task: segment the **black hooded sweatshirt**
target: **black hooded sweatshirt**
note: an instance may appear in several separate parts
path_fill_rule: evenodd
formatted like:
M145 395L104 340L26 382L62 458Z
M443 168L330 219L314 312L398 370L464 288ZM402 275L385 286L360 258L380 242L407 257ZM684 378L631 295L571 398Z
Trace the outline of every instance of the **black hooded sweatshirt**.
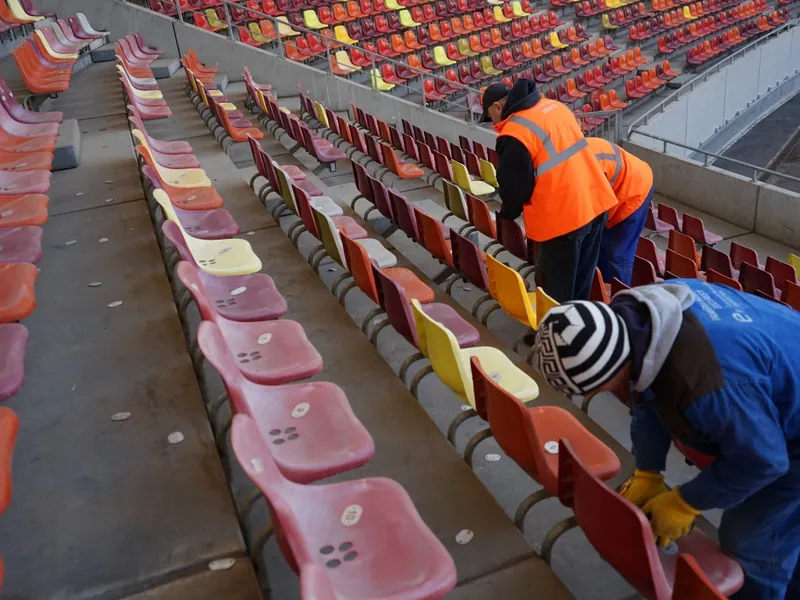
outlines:
M520 141L510 136L502 136L497 139L496 146L499 162L496 174L499 186L499 193L503 204L498 214L505 219L514 220L522 214L523 207L530 199L533 193L535 182L535 177L532 159L527 149ZM501 117L504 120L516 112L530 108L537 104L542 98L533 80L524 79L517 82L509 92Z

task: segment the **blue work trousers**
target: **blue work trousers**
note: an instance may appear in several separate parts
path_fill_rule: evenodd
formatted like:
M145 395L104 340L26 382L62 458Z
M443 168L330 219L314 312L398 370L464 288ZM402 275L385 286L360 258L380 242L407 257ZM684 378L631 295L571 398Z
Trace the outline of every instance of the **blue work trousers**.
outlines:
M745 583L740 591L731 596L731 600L800 600L800 569L797 564L800 553L800 440L790 446L791 461L789 471L779 479L742 502L724 512L719 530L721 548L740 563L745 573Z
M598 265L605 282L609 283L614 276L625 284L630 285L634 259L639 237L645 225L646 217L651 205L653 193L652 187L647 197L640 207L625 219L610 229L605 229L602 237Z

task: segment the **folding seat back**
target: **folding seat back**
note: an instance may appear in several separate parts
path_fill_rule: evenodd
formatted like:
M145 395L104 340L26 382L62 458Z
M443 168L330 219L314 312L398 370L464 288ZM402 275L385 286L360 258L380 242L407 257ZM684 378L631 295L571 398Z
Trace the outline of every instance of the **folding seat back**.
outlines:
M455 268L473 285L482 291L488 292L489 286L488 277L486 266L485 255L475 243L455 231L456 230L450 229L450 240L452 244L452 251Z
M720 593L699 566L696 560L689 554L682 554L678 556L672 595L673 600L725 600L725 596Z
M380 304L386 313L390 323L397 333L406 339L409 343L418 348L419 344L416 327L411 308L410 300L404 288L381 270L373 265L373 274L378 284L378 288Z
M741 265L746 262L756 267L760 268L760 265L756 251L748 247L742 245L736 242L731 242L729 253L734 269L741 269Z
M353 277L356 284L362 292L370 298L375 304L380 304L379 294L372 267L369 254L365 248L356 241L342 233L339 237L341 241L347 267Z
M413 241L422 243L413 207L403 195L389 188L389 200L392 212L394 216L394 221L403 232Z
M479 232L493 240L497 240L497 227L487 204L482 200L471 194L465 194L468 214L468 220Z
M697 252L695 242L692 238L676 230L671 230L669 236L669 240L668 247L675 252L684 256L689 259L694 261L699 266L701 265Z
M762 292L772 299L776 298L776 291L773 276L769 273L748 263L742 263L739 278L739 282L745 292L751 293Z
M782 302L787 304L794 309L800 311L800 285L791 282L787 280L784 285L783 292L781 298Z
M684 278L698 278L700 277L696 261L676 252L669 247L666 252L666 271L673 274L677 277Z
M524 281L519 273L490 255L486 255L486 260L490 294L510 316L527 326L536 329L538 325L535 301L535 294L529 295Z
M6 407L0 407L0 514L4 512L11 500L12 492L12 457L19 429L19 419L14 411ZM17 328L24 329L22 325L5 325L6 328Z
M706 280L708 283L712 283L724 285L743 292L742 285L738 281L723 274L713 269L708 269L706 272Z
M707 245L702 248L701 265L701 269L705 271L713 270L729 278L734 278L732 263L728 255Z
M772 275L776 286L782 291L785 289L786 283L795 284L797 283L796 274L794 268L790 265L774 258L768 255L765 265L765 270Z
M630 285L634 287L656 283L658 280L655 267L653 263L639 256L635 256L632 271Z
M443 193L446 208L455 216L464 221L468 221L467 208L464 196L464 191L450 181L443 179Z
M366 174L368 185L372 192L372 200L375 206L381 214L389 220L393 222L395 221L395 215L391 203L388 189L378 180Z
M444 264L450 267L454 266L451 248L445 239L442 231L441 222L423 211L414 207L414 213L422 245L437 259Z

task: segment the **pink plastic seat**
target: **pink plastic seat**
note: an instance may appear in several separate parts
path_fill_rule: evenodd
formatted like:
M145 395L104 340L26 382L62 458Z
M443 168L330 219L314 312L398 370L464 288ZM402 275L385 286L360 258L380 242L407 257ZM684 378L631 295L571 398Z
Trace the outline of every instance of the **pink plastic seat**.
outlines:
M0 102L0 126L5 132L16 136L25 137L57 137L60 124L54 122L26 123L17 121L13 119L6 109L4 103Z
M18 323L0 324L0 401L4 401L18 393L24 382L24 367L25 353L29 337L29 333L26 327Z
M659 234L665 234L672 230L674 226L662 220L656 216L654 207L651 206L649 212L646 217L645 227Z
M561 439L559 446L559 497L562 503L573 509L579 526L595 549L614 568L644 597L654 600L671 600L678 554L689 554L696 560L701 570L717 589L726 597L737 591L743 584L743 571L736 561L724 554L717 543L696 528L688 535L675 541L678 551L666 553L656 547L650 524L642 511L611 489L589 471L574 451L568 440Z
M201 293L220 315L229 320L244 322L274 320L284 315L288 309L286 301L277 289L272 278L262 273L232 276L217 276L207 273L190 262L183 260L177 266L176 273L186 287L196 285Z
M41 112L28 111L20 104L16 100L10 88L7 84L4 79L0 78L0 102L13 119L21 123L35 124L48 123L53 123L60 124L63 120L63 113L58 111L48 112Z
M389 321L394 329L415 347L419 348L416 327L408 296L403 286L387 275L381 269L372 267L376 281L381 291L380 298L382 308L386 311ZM459 315L455 309L447 304L430 302L421 305L422 310L429 316L440 323L454 334L460 347L464 348L471 347L478 343L480 335L477 329Z
M223 379L234 413L246 415L255 422L272 458L283 476L297 483L308 483L362 466L374 456L375 447L372 438L354 414L344 393L338 386L328 382L309 382L277 386L259 385L248 380L241 375L233 356L219 330L214 324L206 321L200 324L198 331L198 344L203 353Z
M702 220L687 213L684 213L682 224L683 228L682 232L691 237L699 243L712 246L722 241L722 237L706 230Z
M301 324L289 320L237 321L229 320L222 316L203 293L202 288L190 284L188 288L194 298L203 320L215 323L233 354L238 368L245 377L253 382L268 385L275 385L295 381L309 377L321 371L323 366L322 358L307 338Z
M4 171L0 172L0 195L13 195L38 193L45 194L50 190L51 172L43 170L33 170L31 171Z
M677 230L682 232L682 223L676 209L663 203L659 203L657 211L657 217Z
M226 209L198 210L187 210L175 207L173 208L184 230L194 237L201 239L228 239L239 234L240 229L237 223Z
M300 573L305 598L421 599L434 600L443 597L454 588L456 581L455 565L450 555L421 519L407 493L399 484L389 479L375 478L309 486L292 483L281 474L256 423L245 415L235 415L232 426L232 446L240 465L264 494L270 506L281 550L290 565ZM310 585L314 595L306 595Z
M41 242L42 238L42 228L34 226L22 226L20 227L0 228L0 264L13 263L37 263L41 260L42 254Z

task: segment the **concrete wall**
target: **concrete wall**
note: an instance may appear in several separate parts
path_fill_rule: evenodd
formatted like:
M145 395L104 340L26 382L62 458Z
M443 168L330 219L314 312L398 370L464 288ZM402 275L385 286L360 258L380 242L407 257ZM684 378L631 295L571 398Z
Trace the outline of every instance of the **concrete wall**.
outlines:
M760 182L711 166L707 167L700 162L654 150L626 141L621 146L649 163L654 173L656 191L667 197L735 224L763 236L796 248L800 248L800 194Z

